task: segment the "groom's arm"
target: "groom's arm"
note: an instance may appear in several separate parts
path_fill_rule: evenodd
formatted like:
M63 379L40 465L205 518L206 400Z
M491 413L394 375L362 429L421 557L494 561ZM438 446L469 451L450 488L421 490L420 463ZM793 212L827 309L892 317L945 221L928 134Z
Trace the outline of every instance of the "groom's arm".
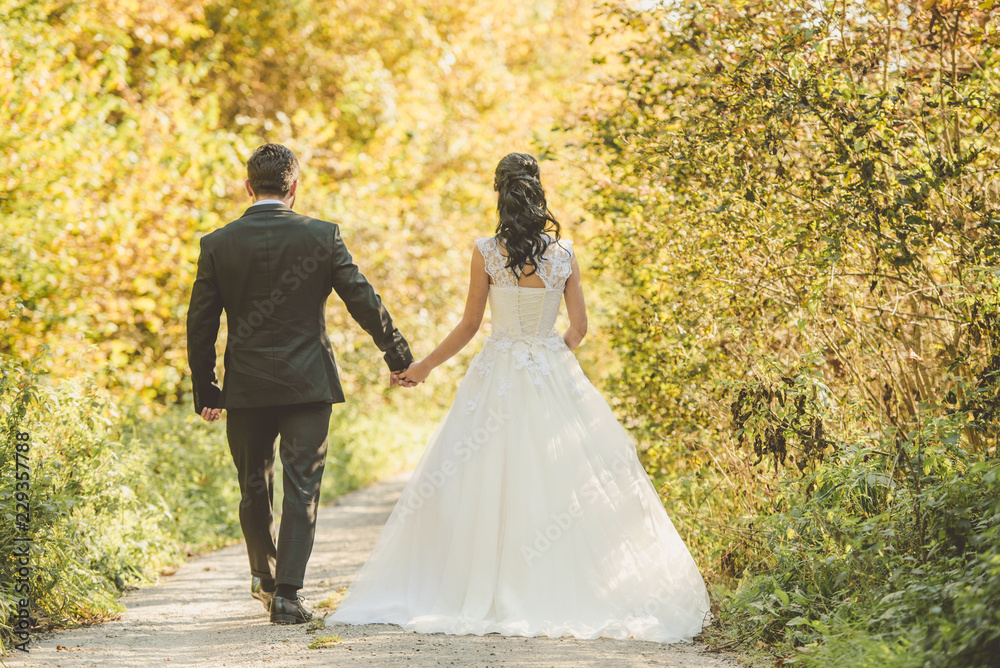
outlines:
M220 319L223 308L222 300L214 274L211 255L206 253L202 242L196 275L187 316L187 348L189 365L191 373L195 412L201 413L204 408L218 408L221 392L215 372L216 360L215 346L220 326Z
M379 349L384 352L384 359L391 371L399 371L408 367L413 360L407 341L394 325L392 319L375 290L359 270L341 237L339 226L334 223L331 263L331 277L332 287L347 307L350 314L372 338Z

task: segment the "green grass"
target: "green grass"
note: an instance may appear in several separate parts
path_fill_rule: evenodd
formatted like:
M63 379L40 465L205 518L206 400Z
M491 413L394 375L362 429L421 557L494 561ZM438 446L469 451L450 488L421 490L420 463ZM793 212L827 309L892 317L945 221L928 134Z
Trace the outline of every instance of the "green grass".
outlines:
M315 638L308 645L308 649L323 649L333 647L335 644L343 641L342 637L336 636L326 635Z

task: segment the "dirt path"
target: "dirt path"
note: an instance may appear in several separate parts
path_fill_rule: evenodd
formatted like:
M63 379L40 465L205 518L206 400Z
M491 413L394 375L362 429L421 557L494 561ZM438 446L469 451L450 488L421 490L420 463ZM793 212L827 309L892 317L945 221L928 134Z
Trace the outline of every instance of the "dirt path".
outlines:
M29 656L15 651L5 661L10 666L84 667L211 666L215 668L271 666L508 666L512 667L659 666L682 668L732 668L738 665L733 659L706 652L703 645L663 645L639 641L593 640L427 635L417 635L389 625L343 626L311 632L305 626L271 626L261 604L249 596L249 578L245 546L241 543L187 562L173 576L162 578L160 584L128 593L122 600L127 610L118 621L75 630L46 634L32 646ZM400 476L342 497L336 504L321 508L315 546L303 593L312 604L322 601L349 583L368 555L407 478ZM309 642L334 634L343 639L323 649L308 649Z

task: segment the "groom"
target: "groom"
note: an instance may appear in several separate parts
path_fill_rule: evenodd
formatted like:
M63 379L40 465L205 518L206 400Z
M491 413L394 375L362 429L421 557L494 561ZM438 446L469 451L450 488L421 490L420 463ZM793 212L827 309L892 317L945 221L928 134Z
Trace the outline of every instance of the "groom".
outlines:
M224 407L228 412L227 435L241 490L240 521L246 542L252 576L250 593L268 608L271 622L284 624L305 623L313 616L298 596L314 540L317 505L324 466L332 404L345 401L325 323L325 303L332 290L344 301L352 317L371 335L392 372L389 386L410 385L397 377L412 361L410 350L372 286L359 271L342 240L338 225L293 212L300 164L288 147L267 143L256 149L248 160L246 188L254 202L240 218L203 237L187 319L188 358L191 371L195 409L207 422L218 420ZM272 516L274 457L277 449L284 469L282 518L276 546ZM224 383L221 390L215 374L216 344L222 311L227 312L228 336L224 359Z

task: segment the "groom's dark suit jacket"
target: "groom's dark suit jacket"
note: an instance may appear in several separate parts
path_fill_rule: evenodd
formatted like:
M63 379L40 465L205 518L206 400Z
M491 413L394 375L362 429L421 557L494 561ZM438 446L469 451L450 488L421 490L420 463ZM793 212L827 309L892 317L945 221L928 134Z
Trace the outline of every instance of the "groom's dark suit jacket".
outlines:
M269 203L251 206L242 217L203 237L187 319L188 354L196 413L205 408L247 408L319 402L336 403L345 401L325 323L325 303L332 290L344 301L352 317L371 335L391 370L403 370L413 361L408 346L375 291L359 271L342 240L338 225L295 213L286 205ZM216 357L215 346L223 309L227 315L228 337L224 359L224 386L220 389L215 373Z

